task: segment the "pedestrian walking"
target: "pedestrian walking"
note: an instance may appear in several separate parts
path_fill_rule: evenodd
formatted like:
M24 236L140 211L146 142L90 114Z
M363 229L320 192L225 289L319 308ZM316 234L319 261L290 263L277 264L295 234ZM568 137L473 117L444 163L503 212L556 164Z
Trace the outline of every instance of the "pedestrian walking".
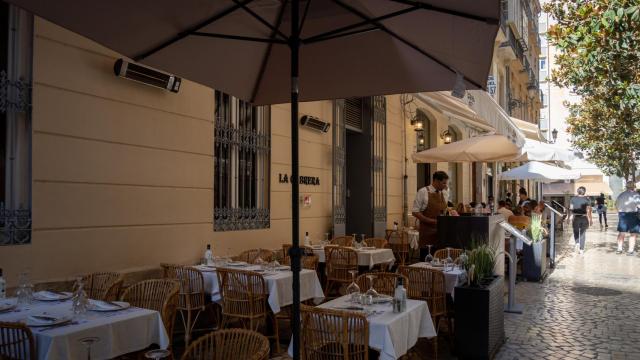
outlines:
M623 251L623 245L626 234L629 234L629 245L627 255L631 256L635 255L635 244L637 235L640 231L640 220L638 217L638 209L640 206L640 194L634 190L636 184L632 181L627 181L626 186L627 190L620 194L616 200L615 204L619 214L619 220L617 229L619 233L617 239L618 246L616 253L621 255Z
M585 196L586 188L581 185L577 190L577 196L573 196L570 201L570 213L569 218L574 220L572 224L575 243L575 250L582 254L584 253L586 238L586 232L588 227L592 225L591 202L589 198Z
M600 194L601 195L596 198L596 202L597 208L596 208L598 215L600 227L601 231L603 228L603 218L604 220L604 228L608 228L607 217L607 207L605 201L606 201L604 193L600 193Z

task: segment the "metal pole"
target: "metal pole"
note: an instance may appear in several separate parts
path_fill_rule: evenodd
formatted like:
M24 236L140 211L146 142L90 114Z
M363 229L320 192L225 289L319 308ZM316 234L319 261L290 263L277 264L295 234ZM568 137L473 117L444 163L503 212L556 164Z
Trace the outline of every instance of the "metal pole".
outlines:
M509 274L508 297L508 302L506 306L504 311L508 313L514 313L521 314L523 311L523 304L515 304L515 285L517 266L516 239L513 235L510 238L509 261Z
M555 267L555 251L556 221L556 213L553 211L551 211L551 216L550 237L550 267L553 268Z
M299 178L298 167L299 163L298 144L298 117L299 85L298 81L299 71L299 49L300 45L299 30L299 0L291 0L291 29L290 42L291 64L291 158L292 174L291 178L292 190L292 246L290 250L291 264L293 275L293 282L292 287L293 297L291 327L292 331L293 343L292 347L294 360L300 360L300 268L299 227Z

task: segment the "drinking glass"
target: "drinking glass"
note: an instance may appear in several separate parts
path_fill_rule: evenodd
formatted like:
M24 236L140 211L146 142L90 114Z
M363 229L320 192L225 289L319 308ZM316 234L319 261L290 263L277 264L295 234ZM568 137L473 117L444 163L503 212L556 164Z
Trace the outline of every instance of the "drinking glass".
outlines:
M154 349L156 350L151 350L146 352L145 354L145 358L150 359L162 359L167 358L171 355L171 351L163 349Z
M74 287L75 290L72 299L72 311L74 315L80 318L84 317L87 312L89 305L89 301L86 293L84 290L84 284L81 276L76 278L76 283Z
M357 270L349 270L349 272L352 276L352 283L347 287L346 291L349 296L350 294L350 300L353 302L357 302L357 299L360 293L360 289L356 282L356 276L358 272Z
M87 360L91 360L91 348L93 344L100 341L100 338L96 337L85 337L78 340L78 341L84 345L87 351Z
M368 275L366 276L369 281L370 285L370 287L365 294L365 295L370 296L373 298L375 298L379 296L378 292L374 289L374 281L376 278L376 276L374 275Z
M329 237L329 233L325 233L324 243L321 244L324 245L325 245L329 243L330 241Z
M432 245L427 245L428 249L428 254L425 258L425 262L429 264L431 264L433 261L433 256L431 255L431 251Z
M365 247L367 246L367 243L365 241L366 236L365 234L361 234L361 245Z
M468 256L466 252L466 250L465 249L461 255L460 254L459 261L459 265L460 269L465 269L468 262Z

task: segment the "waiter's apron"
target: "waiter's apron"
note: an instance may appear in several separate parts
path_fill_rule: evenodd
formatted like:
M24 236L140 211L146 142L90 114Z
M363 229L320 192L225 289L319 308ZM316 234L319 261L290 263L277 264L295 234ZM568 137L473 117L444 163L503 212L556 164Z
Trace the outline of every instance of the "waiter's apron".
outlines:
M424 217L436 219L447 207L447 203L445 200L442 192L430 192L428 195L428 203L426 209L421 213ZM419 240L420 247L425 247L428 245L435 245L437 241L437 224L428 224L421 221L419 232L420 233Z

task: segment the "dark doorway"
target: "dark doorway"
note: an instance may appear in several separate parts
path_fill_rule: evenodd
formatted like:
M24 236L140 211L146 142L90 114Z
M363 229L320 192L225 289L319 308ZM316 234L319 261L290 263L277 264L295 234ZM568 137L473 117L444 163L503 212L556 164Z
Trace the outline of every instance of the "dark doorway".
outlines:
M346 203L346 234L364 234L369 238L372 234L373 229L372 216L372 176L371 161L372 157L371 134L372 115L370 98L355 98L345 100L346 148L346 182L347 186Z

